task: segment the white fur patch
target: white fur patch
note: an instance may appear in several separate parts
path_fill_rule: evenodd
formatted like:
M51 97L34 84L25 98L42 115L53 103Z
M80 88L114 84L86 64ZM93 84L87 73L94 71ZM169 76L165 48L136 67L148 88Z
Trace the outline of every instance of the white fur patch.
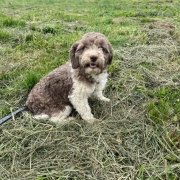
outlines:
M67 118L71 112L72 111L72 107L68 106L66 106L64 111L59 112L58 114L54 114L50 119L50 121L52 121L56 123L61 123L66 122L73 119Z
M44 120L48 120L48 119L53 122L58 123L68 122L69 121L75 119L73 118L67 118L71 112L72 111L72 107L68 106L67 107L66 105L65 110L53 115L51 118L46 114L34 115L33 118L37 120L43 119Z
M40 114L42 115L34 115L33 118L37 120L43 119L44 120L49 119L49 116L45 114Z
M94 80L95 78L96 83L94 92L93 93L93 97L94 97L100 100L108 102L111 100L103 96L102 91L105 87L107 80L108 75L106 69L104 72L98 75L91 76L93 77Z
M85 51L82 56L81 60L81 64L85 67L85 65L88 61L90 64L90 61L91 63L90 58L92 55L97 57L97 61L100 66L101 68L100 68L91 69L90 67L88 68L87 66L85 69L85 73L88 74L99 74L101 71L101 69L102 67L103 69L105 61L104 56L102 52L103 51L99 49L95 46L93 46L93 47Z
M107 81L107 76L108 76L106 71L98 75L94 75L92 76L95 81L93 84L86 84L86 82L82 82L77 80L73 78L73 72L74 70L72 68L73 89L73 90L72 94L68 96L69 99L73 106L81 116L84 120L90 121L94 121L95 119L92 113L91 114L91 109L88 103L88 98L92 96L94 96L98 99L105 101L109 101L109 99L104 97L102 94L102 91L105 87L105 85Z

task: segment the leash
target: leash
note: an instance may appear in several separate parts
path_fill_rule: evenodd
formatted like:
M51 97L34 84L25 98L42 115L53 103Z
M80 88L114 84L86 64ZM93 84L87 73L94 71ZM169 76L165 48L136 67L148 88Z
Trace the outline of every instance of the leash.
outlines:
M2 124L14 116L18 114L22 111L26 110L27 108L28 107L24 106L22 107L21 107L15 111L11 113L10 113L4 117L0 119L0 126Z

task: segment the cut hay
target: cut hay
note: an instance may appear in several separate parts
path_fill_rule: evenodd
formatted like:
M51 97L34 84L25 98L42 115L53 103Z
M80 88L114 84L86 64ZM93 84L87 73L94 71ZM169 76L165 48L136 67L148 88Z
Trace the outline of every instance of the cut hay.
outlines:
M105 103L93 100L89 100L94 114L99 120L93 124L88 124L79 118L75 112L76 120L63 125L58 125L43 121L34 121L27 112L23 113L21 117L17 117L10 121L0 127L0 178L3 180L9 179L16 180L30 180L34 179L39 180L52 180L56 179L63 180L67 179L70 180L76 179L97 180L104 179L109 180L162 179L169 179L174 176L174 180L180 178L180 151L177 146L171 146L166 137L166 134L169 124L162 126L154 123L149 117L147 113L147 104L149 100L147 93L169 83L179 89L179 81L177 77L176 84L172 81L172 76L179 77L180 68L176 61L179 57L180 52L178 42L172 39L168 32L164 32L163 28L158 27L153 30L159 33L163 32L163 36L156 36L162 40L160 44L151 41L147 45L132 47L121 47L116 50L116 60L120 65L118 71L111 73L107 87L105 91L106 96L111 99L111 103ZM153 40L152 34L146 29L147 36Z

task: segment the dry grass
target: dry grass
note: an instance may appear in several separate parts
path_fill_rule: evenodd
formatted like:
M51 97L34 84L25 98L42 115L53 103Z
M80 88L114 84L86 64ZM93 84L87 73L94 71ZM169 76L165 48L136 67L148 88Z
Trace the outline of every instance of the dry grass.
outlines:
M138 114L134 106L130 106L123 107L127 103L124 99L120 104L111 103L105 110L113 110L113 114L108 115L105 113L102 115L106 115L106 120L98 122L92 125L87 124L81 120L78 120L62 126L57 126L53 124L42 122L32 120L27 113L23 113L23 118L17 118L8 128L1 130L1 141L3 142L1 150L1 162L4 162L1 166L1 176L4 179L29 179L34 179L38 177L43 177L46 179L137 179L143 177L149 178L151 177L155 178L162 177L169 173L174 172L178 173L179 164L174 165L167 163L166 157L174 157L176 161L180 160L177 153L169 146L166 140L161 137L165 134L163 129L154 129L147 120L143 112ZM146 166L140 171L142 165ZM121 106L121 112L117 111Z
M177 76L179 72L179 66L172 60L178 57L179 53L179 45L169 36L170 39L166 38L164 43L159 45L152 43L142 46L120 48L116 52L115 58L121 59L120 71L111 70L110 80L105 93L111 99L111 103L106 103L90 101L94 115L100 119L92 125L86 123L75 113L77 120L64 125L57 125L41 121L34 121L27 112L23 113L21 117L13 119L11 123L1 126L1 147L0 156L1 162L0 169L1 179L14 179L29 180L35 179L42 180L57 179L61 180L66 179L109 179L131 179L177 179L180 175L179 171L180 165L180 152L178 147L170 145L166 137L167 123L162 127L158 125L154 126L152 121L148 118L146 107L149 100L146 87L156 88L163 85L168 85L171 81L171 76ZM159 34L162 30L155 29ZM115 62L115 69L119 62ZM138 71L135 70L138 65ZM171 41L170 45L166 44ZM179 84L172 84L178 86Z
M117 24L124 24L126 27L134 18L126 18L133 15L140 16L142 15L129 11L121 11L121 15L125 14L124 18L116 19L116 25L113 23L113 32L118 32L114 35L106 29L111 28L111 22L105 19L101 19L105 24L105 20L110 23L106 25L103 29L110 37L115 48L115 55L113 64L109 69L110 74L108 83L104 93L111 100L110 104L93 100L89 100L93 113L99 120L93 124L89 124L82 120L76 112L72 114L77 119L66 124L58 125L48 121L37 121L33 120L28 112L24 112L19 116L0 126L0 179L23 180L84 180L146 180L178 180L180 176L180 129L179 124L180 112L179 107L180 69L180 42L178 29L167 21L152 19L142 19L149 22L143 25L140 32L133 32L131 26L126 30L119 29ZM62 56L67 57L67 46L77 38L75 33L70 35L55 37L56 42L52 42L53 35L48 35L49 39L43 44L44 48L38 51L41 46L42 38L38 43L34 41L30 44L32 52L25 53L23 47L26 47L26 42L22 46L22 54L17 50L17 55L23 58L17 58L19 64L15 66L16 58L11 64L9 63L11 56L7 55L8 61L4 64L13 68L7 68L10 72L15 68L26 68L27 63L29 69L44 73L46 67L56 66L60 61L57 57L55 63L50 61L53 56L59 56L65 52ZM10 76L12 75L23 78L19 74L14 73L8 75L9 72L4 72L3 88L1 92L5 92L6 85L9 91L2 97L9 97L15 101L14 106L19 105L22 100L27 93L27 89L16 92L16 86L10 86L12 81L15 85L18 80L12 80ZM166 102L161 110L162 98L169 98L168 113L162 110L166 106ZM119 42L123 41L122 35L125 32L124 36L129 37L128 43L119 47ZM157 120L159 116L153 117L156 112L160 114L163 112L167 115L160 121ZM73 21L70 16L73 12L67 16L63 13L63 18ZM172 96L166 93L165 89L172 89ZM76 32L73 28L77 28L75 23L73 27L69 27L69 31ZM153 104L154 111L148 111L150 104ZM5 103L10 102L5 98L0 102ZM137 36L142 43L135 43ZM155 4L159 8L155 1L152 0L153 8ZM148 13L153 15L149 6ZM114 13L119 13L119 10L114 9ZM85 16L76 15L81 19ZM124 1L124 7L128 7ZM132 22L135 23L140 22L137 20ZM133 44L127 44L132 40ZM76 34L80 36L82 32ZM1 70L6 71L6 67ZM177 93L177 98L173 95ZM51 29L45 28L46 31ZM14 90L13 94L10 90ZM47 59L43 60L45 56ZM36 74L34 78L36 81Z

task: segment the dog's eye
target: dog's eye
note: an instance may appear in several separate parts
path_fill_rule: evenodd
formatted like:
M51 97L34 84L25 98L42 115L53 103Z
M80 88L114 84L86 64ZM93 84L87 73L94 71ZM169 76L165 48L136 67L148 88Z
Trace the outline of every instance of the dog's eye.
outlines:
M100 47L100 50L101 48L104 53L109 53L107 49L104 47Z
M83 51L86 47L87 46L82 46L78 48L77 51Z

